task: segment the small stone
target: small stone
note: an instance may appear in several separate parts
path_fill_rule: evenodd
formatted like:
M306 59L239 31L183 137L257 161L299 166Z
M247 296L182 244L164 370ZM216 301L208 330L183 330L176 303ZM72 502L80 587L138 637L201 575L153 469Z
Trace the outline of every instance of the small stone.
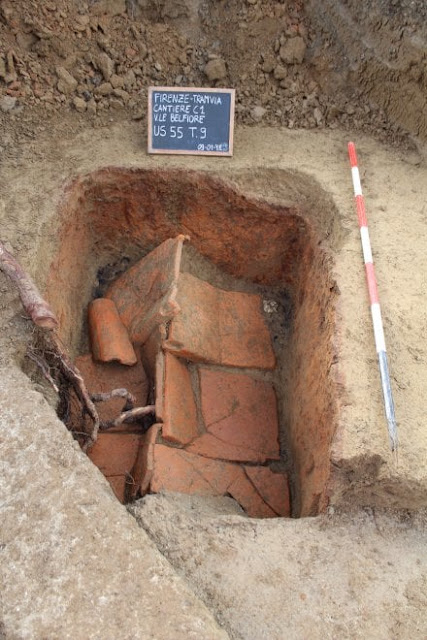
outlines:
M136 81L136 77L133 71L129 70L126 74L124 78L124 85L126 90L131 90L134 86Z
M296 37L288 39L280 48L279 54L281 59L287 64L295 64L293 63L301 64L304 58L306 50L306 45L302 37L296 35Z
M2 17L3 17L6 22L10 24L14 21L15 15L14 11L13 6L6 2L3 2L1 8Z
M224 60L220 58L215 59L211 60L205 65L204 72L207 77L209 81L213 81L220 80L225 78L227 74L226 67Z
M123 77L116 74L113 74L109 80L114 89L121 88L123 87L125 83L125 79Z
M94 92L97 95L103 95L103 96L111 94L113 88L111 84L112 83L106 82L97 87Z
M9 112L13 110L16 106L17 98L15 97L9 96L5 96L1 99L0 104L0 108L4 113Z
M18 32L16 36L16 40L19 48L28 51L30 51L32 47L39 39L32 33L24 33Z
M264 61L261 67L265 74L266 73L271 73L273 70L275 65L274 60L270 60L270 59Z
M277 65L274 69L274 77L276 80L280 80L284 79L287 75L287 68L282 65Z
M111 16L114 16L122 14L126 12L126 0L99 0L91 9L92 14L96 16L102 16L103 14L107 14Z
M145 110L141 110L134 114L132 119L135 121L143 120L144 119L146 115L146 111Z
M138 48L141 59L144 60L148 55L148 49L144 42L139 42L138 44Z
M97 57L96 62L97 67L101 72L105 80L105 81L109 81L114 73L115 68L115 64L113 60L109 57L107 53L103 52Z
M263 309L265 313L271 314L273 313L277 313L279 309L277 301L264 299L263 302Z
M187 61L187 53L184 51L179 54L178 59L181 64L186 65Z
M90 20L90 18L88 14L80 14L76 16L75 21L77 23L85 27L89 24Z
M266 113L266 109L260 106L256 106L251 110L250 114L253 120L257 122L261 121Z
M58 82L58 90L62 93L66 95L70 94L76 90L78 83L76 79L63 67L57 67L56 72L59 79Z
M97 111L97 107L95 99L92 98L87 104L87 112L93 115L95 115Z
M79 97L75 97L73 101L73 104L76 110L81 113L85 112L87 108L87 104L85 100L84 99Z
M128 59L133 59L137 54L137 50L132 47L127 47L125 51L125 54Z
M109 100L109 104L110 108L115 109L120 109L124 107L124 105L122 101L117 98L114 98L114 97Z
M118 98L119 98L125 102L127 102L129 98L129 93L124 90L120 89L114 89L113 91L113 95Z
M4 58L0 56L0 78L4 79L6 76L7 71L6 70L6 66Z
M313 116L318 126L322 123L323 119L323 116L321 111L319 107L316 107L313 111Z

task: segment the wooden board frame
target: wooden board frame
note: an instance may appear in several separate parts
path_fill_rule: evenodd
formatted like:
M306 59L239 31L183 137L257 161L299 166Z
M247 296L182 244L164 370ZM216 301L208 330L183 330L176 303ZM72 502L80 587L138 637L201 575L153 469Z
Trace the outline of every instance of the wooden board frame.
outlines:
M148 154L155 154L182 155L197 155L218 156L229 157L233 155L234 139L235 94L235 89L221 88L185 87L164 87L150 86L148 89ZM152 132L152 97L153 91L177 92L224 93L230 95L230 111L229 134L229 150L226 152L211 151L191 150L157 149L153 149Z

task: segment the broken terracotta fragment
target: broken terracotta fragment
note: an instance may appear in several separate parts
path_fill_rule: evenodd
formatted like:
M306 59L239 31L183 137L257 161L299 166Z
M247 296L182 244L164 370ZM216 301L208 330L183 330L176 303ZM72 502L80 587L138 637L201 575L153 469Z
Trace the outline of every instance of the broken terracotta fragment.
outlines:
M132 476L134 483L130 492L130 498L134 498L139 493L144 496L149 487L154 467L154 448L161 426L160 424L153 424L143 436L141 445L138 452L132 472Z
M255 379L246 374L230 372L222 370L212 370L206 367L199 367L202 415L207 432L188 446L187 451L211 458L262 463L268 460L276 460L280 458L278 431L277 401L274 389L271 383Z
M200 495L225 495L230 485L235 479L238 473L237 465L216 460L211 460L189 453L184 450L156 444L154 448L154 469L150 490L155 493L162 491L173 491L185 493L194 493Z
M88 311L88 316L89 330L92 354L94 359L99 362L119 362L120 364L132 366L137 363L137 357L130 341L128 333L119 316L115 303L111 300L104 298L99 298L94 300L89 304Z
M108 393L117 388L125 388L135 397L136 405L142 407L147 404L148 392L148 380L140 360L134 366L130 367L115 363L95 363L90 353L77 357L75 363L82 375L91 394L100 393ZM123 398L112 398L111 400L97 404L97 410L102 422L108 422L114 419L122 412L124 404ZM124 425L114 428L111 432L119 431L134 430L134 425ZM71 423L78 427L80 415L71 415Z
M244 466L246 474L260 495L263 499L275 513L277 516L286 517L290 517L290 501L288 480L287 475L273 472L268 467L254 466Z
M258 518L277 517L277 513L265 502L240 465L216 460L209 460L182 450L158 444L154 446L154 469L151 479L151 492L157 493L163 491L177 492L207 496L220 496L231 495L242 507L249 516Z
M170 324L169 335L164 347L178 356L187 358L195 362L211 363L226 366L266 369L273 369L276 364L269 331L261 311L261 299L259 295L222 290L187 273L182 273L179 278L176 299L181 311Z
M164 323L173 318L179 311L179 307L176 301L177 287L183 246L186 236L180 235L173 239L166 240L117 279L107 292L106 296L114 301L117 307L121 320L128 330L132 341L143 345L157 325Z
M228 488L228 492L242 507L249 516L252 517L264 518L277 517L277 514L267 505L243 471L239 466L239 472L234 480Z
M181 445L185 445L195 439L198 435L197 410L192 388L190 373L184 362L167 352L164 356L164 378L163 421L162 436L164 440Z

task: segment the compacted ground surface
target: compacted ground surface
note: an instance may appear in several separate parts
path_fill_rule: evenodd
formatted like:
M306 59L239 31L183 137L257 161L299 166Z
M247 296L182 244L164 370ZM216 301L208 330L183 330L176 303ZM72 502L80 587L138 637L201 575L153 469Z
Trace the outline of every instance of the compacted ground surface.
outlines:
M12 284L0 273L0 637L7 639L78 638L226 639L343 638L424 639L427 633L426 497L427 493L425 405L426 264L424 244L426 219L426 52L424 3L377 0L362 6L350 1L319 3L255 1L223 2L125 0L0 2L0 238L30 273L60 316L62 336L73 356L86 352L86 306L101 284L97 276L110 264L122 270L189 224L196 250L233 276L250 280L249 291L277 275L286 292L286 355L281 362L285 434L279 444L290 477L294 515L317 517L250 519L229 496L204 498L171 493L148 495L126 507L118 502L105 479L56 416L57 396L24 354L34 335ZM146 90L149 85L235 86L237 96L234 158L157 157L146 154ZM389 451L346 145L351 138L357 145L384 320L400 441L397 457ZM225 240L212 253L218 224L231 236L248 236L235 255ZM240 220L252 220L254 237ZM273 216L292 221L282 228Z

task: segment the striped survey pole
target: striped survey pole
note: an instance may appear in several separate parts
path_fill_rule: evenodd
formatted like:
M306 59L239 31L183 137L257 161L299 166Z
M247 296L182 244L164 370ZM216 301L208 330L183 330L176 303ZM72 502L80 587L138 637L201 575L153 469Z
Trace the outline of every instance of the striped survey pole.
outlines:
M378 356L384 402L391 450L396 452L398 445L397 428L392 394L381 312L379 301L376 278L369 235L365 205L361 184L356 151L354 143L349 141L348 148L357 212L367 280L376 348Z

